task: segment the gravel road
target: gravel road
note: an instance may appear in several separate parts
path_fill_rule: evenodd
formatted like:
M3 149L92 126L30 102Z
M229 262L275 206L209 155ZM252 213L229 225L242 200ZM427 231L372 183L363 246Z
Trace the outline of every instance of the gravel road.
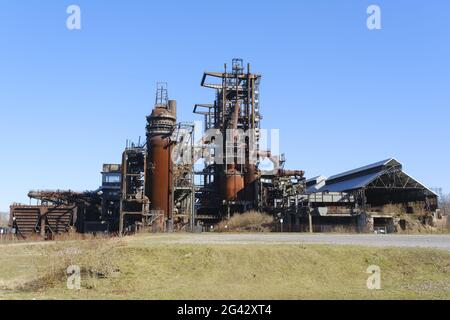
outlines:
M273 233L234 234L203 233L205 234L162 234L133 237L127 237L125 241L132 243L149 244L231 244L239 245L252 244L322 244L351 245L383 248L384 247L425 248L446 250L450 252L450 235L347 235L325 234ZM23 246L33 246L50 245L54 242L36 242L34 243L0 244L0 247Z
M450 251L450 235L350 235L316 234L312 235L306 234L292 234L286 233L284 234L200 234L194 235L186 234L149 237L146 241L173 244L272 244L324 244L351 245L375 247L397 247L420 248L432 248Z

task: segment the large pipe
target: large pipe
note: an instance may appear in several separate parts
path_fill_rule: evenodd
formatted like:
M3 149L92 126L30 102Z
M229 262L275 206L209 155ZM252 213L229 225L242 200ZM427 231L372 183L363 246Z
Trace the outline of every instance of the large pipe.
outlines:
M296 177L303 178L305 174L305 171L301 170L291 170L277 169L277 171L276 176L283 177ZM279 157L274 155L273 155L271 151L259 151L259 156L268 158L275 166L279 166Z
M280 169L277 175L281 177L296 177L303 178L305 174L305 172L301 170L286 170Z
M225 174L224 181L222 187L222 195L226 201L233 201L238 200L239 194L245 188L244 182L244 178L241 173L237 170L236 159L233 157L232 163L228 163ZM229 123L228 128L229 130L233 130L233 135L225 135L227 139L229 138L233 139L233 144L235 144L237 139L236 132L238 128L238 124L240 112L240 102L237 102L233 111L231 118L231 123ZM226 153L229 151L225 147L225 156L230 156Z

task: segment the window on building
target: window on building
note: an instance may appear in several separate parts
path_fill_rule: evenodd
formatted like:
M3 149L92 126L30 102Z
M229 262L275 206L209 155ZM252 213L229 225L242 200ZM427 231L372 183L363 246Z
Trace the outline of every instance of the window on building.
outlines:
M119 174L108 174L110 175L105 175L103 181L105 183L120 183L121 179L121 178Z

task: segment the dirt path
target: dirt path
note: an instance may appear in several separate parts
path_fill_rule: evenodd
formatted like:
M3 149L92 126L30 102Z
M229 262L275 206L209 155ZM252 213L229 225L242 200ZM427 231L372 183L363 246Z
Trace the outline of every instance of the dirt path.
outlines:
M199 234L195 235L189 234L167 235L158 235L145 237L129 238L129 241L134 241L147 243L198 244L298 244L324 244L351 245L375 247L397 247L420 248L429 248L440 249L450 251L450 235L341 235L319 234L315 235L303 234L287 234Z

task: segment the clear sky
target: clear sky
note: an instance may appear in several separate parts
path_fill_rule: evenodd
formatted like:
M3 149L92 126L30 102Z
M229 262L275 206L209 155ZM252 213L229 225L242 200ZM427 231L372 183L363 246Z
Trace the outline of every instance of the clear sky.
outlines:
M191 114L194 103L207 103L213 100L213 92L199 86L204 70L221 71L224 63L238 56L251 63L254 71L262 74L261 101L265 128L279 128L282 140L281 149L287 155L289 169L304 169L309 177L321 174L327 176L391 157L403 162L406 171L430 187L442 187L450 193L449 147L450 91L450 1L378 0L245 1L231 0L223 1L201 0L180 1L20 0L0 0L0 211L6 211L12 202L28 202L26 195L29 189L58 189L87 190L99 187L101 163L118 163L127 138L135 140L145 134L145 117L152 110L156 81L168 81L170 97L179 101L179 120L191 121L196 118ZM67 7L72 4L80 5L82 29L70 31L66 27ZM382 30L370 30L366 27L367 7L372 4L380 5Z

